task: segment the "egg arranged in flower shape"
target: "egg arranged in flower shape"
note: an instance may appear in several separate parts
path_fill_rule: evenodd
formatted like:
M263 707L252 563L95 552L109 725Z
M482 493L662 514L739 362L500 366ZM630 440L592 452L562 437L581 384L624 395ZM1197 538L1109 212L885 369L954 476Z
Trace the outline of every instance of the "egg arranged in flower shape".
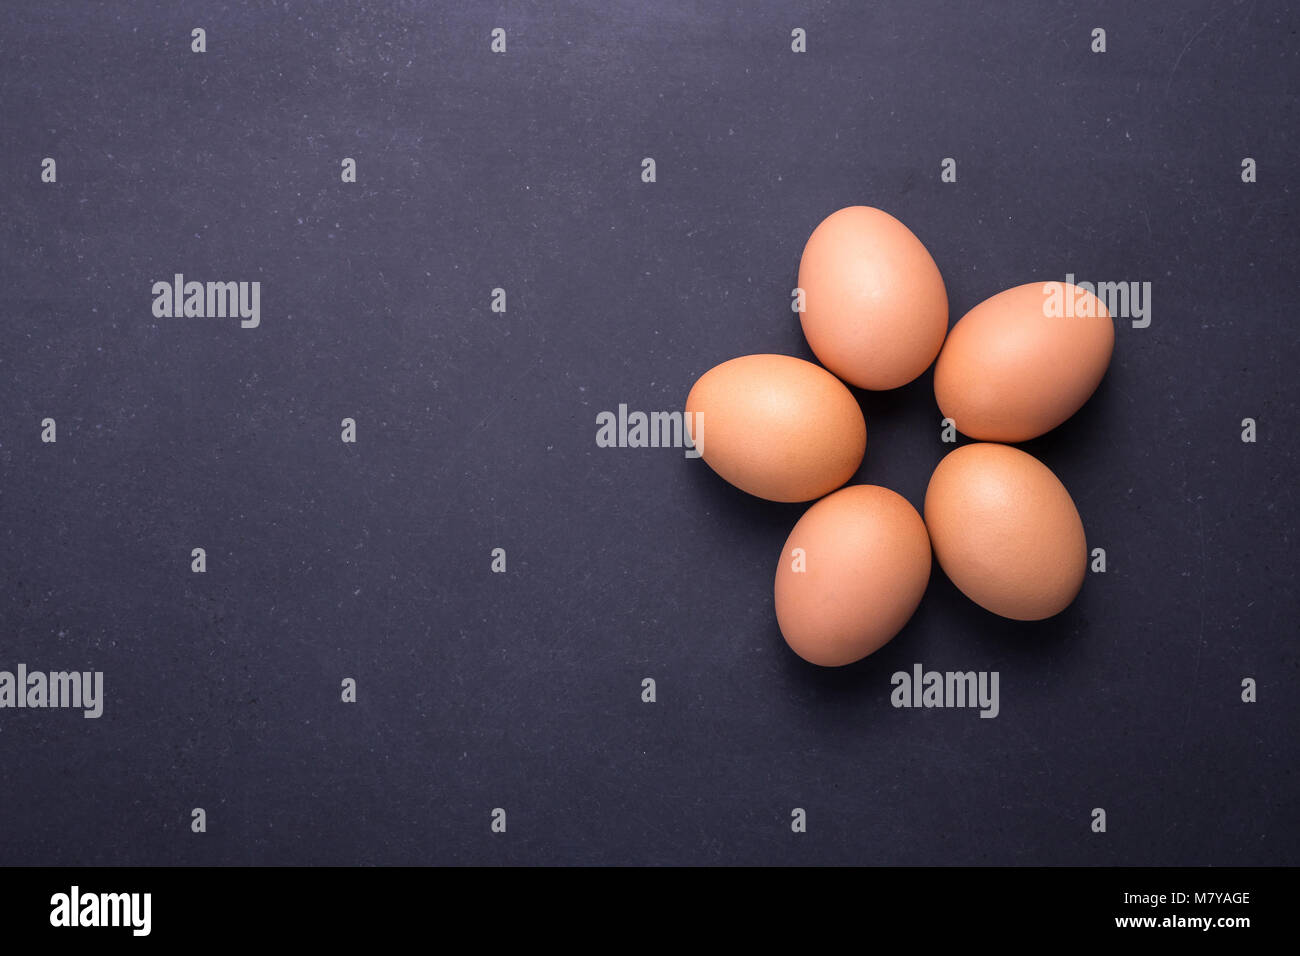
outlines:
M865 453L866 425L856 399L840 381L819 366L788 355L755 354L736 358L708 370L695 384L686 399L686 424L694 446L706 463L726 481L755 496L778 502L800 502L818 498L845 484L857 470Z
M948 301L945 285L933 258L918 238L900 220L874 207L854 206L838 210L820 223L807 241L799 266L798 285L803 297L800 319L806 339L820 362L843 381L865 389L886 390L900 387L919 377L938 356L948 328Z

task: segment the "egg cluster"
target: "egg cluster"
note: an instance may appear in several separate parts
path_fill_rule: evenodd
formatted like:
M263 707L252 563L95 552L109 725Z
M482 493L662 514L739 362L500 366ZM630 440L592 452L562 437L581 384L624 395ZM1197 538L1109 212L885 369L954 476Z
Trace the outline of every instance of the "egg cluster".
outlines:
M1013 287L978 304L948 331L948 298L941 274L927 249L903 223L879 209L857 206L838 210L819 224L805 246L799 269L802 330L822 367L787 355L746 355L718 365L699 378L686 400L687 424L701 457L724 479L752 495L778 502L816 501L793 527L778 564L774 588L776 617L787 644L806 661L823 666L847 665L876 651L900 631L918 607L930 578L932 555L957 587L981 607L1012 620L1042 620L1071 604L1083 584L1087 558L1084 530L1074 501L1052 471L1034 457L1009 445L1043 435L1073 415L1095 391L1107 369L1114 346L1114 325L1103 303L1088 291L1058 281ZM940 462L928 483L923 517L896 492L872 484L843 487L858 470L866 450L866 426L860 407L845 383L869 390L895 389L918 378L933 363L935 398L943 415L975 443L955 449Z

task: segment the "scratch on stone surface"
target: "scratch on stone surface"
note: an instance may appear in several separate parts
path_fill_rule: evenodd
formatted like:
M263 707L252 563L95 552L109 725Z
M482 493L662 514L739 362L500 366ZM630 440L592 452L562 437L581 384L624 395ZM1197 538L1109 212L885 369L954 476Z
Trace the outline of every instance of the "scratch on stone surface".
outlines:
M1165 94L1167 96L1172 85L1173 78L1183 58L1195 41L1208 27L1212 23L1220 17L1230 9L1231 3L1201 25L1184 46L1178 55L1167 79Z
M1179 748L1180 755L1185 748L1188 726L1190 719L1196 687L1199 680L1199 674L1204 646L1205 596L1207 573L1203 513L1202 505L1197 501L1198 533L1200 545L1201 567L1201 579L1198 591L1199 619L1196 652L1192 683L1187 695L1187 703L1183 725L1180 735Z

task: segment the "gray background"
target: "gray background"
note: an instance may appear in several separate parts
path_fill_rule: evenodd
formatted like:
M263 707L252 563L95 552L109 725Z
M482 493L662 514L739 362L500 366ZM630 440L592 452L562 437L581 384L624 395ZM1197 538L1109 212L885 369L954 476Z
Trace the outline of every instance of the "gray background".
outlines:
M6 2L0 17L2 145L0 416L0 668L104 670L107 710L97 722L66 711L0 711L0 863L876 863L1294 864L1298 861L1295 543L1297 11L1284 3L685 3L167 3ZM774 623L770 583L782 543L802 509L750 499L675 450L596 448L598 411L678 409L699 374L738 353L810 354L788 305L803 241L834 208L857 203L885 207L923 238L947 281L953 321L990 294L1035 278L1152 281L1151 328L1118 325L1114 363L1094 400L1058 431L1027 446L1062 477L1109 566L1058 619L1026 626L995 618L965 600L937 569L920 611L898 639L866 662L830 673L789 653ZM870 438L859 481L888 485L919 505L942 445L929 375L893 394L861 394ZM890 708L889 674L912 666L1001 672L1001 717ZM179 271L194 279L262 281L262 328L221 320L152 318L150 285ZM359 703L339 703L341 678L358 679ZM508 809L508 834L489 833L491 808ZM509 573L489 573L491 548L507 548ZM1239 701L1242 677L1259 680L1259 704ZM357 158L359 183L340 183L341 157ZM1091 808L1108 809L1109 833L1090 833ZM358 444L339 442L342 417L358 419ZM58 419L58 445L39 442L43 417ZM58 184L38 180L43 156L58 159ZM1259 183L1240 182L1242 157L1258 159ZM508 289L508 314L488 310L493 287ZM494 26L508 30L508 54L488 51ZM208 574L188 570L194 546L208 549ZM658 704L640 703L642 677L658 680ZM1109 53L1090 53L1092 27L1107 29ZM208 833L189 833L194 806L209 811ZM1259 419L1259 443L1240 442L1245 416ZM808 833L789 832L794 806L808 809ZM942 158L958 159L958 183L940 183ZM208 53L189 52L193 26L207 29ZM808 54L789 51L794 26L808 30ZM658 183L639 181L644 156L657 159Z

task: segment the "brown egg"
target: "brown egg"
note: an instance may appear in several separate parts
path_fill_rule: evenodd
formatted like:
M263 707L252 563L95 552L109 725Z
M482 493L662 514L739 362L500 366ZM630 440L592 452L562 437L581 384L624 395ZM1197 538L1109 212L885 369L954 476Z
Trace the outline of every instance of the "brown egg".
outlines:
M972 438L1011 443L1032 439L1056 427L1076 412L1096 390L1108 367L1114 344L1114 325L1103 303L1089 292L1062 282L1036 282L1009 289L978 304L953 326L937 362L934 379L935 397L944 416L953 420L957 429Z
M1049 618L1066 608L1078 594L1084 579L1087 556L1085 532L1072 497L1050 469L1029 454L1004 444L977 443L958 448L941 460L929 483L924 505L925 521L938 563L958 589L982 607L1006 618L1028 621Z
M795 526L785 544L775 576L774 595L777 620L785 640L798 655L811 663L829 667L846 665L869 655L892 639L910 619L925 592L931 569L931 550L924 523L914 508L898 494L880 486L856 485L839 490L812 505Z
M905 225L887 213L872 207L852 206L833 213L818 225L805 245L797 282L805 297L801 321L804 333L816 357L831 371L850 384L872 390L894 389L915 379L927 369L939 353L948 327L948 301L942 277L927 249Z
M687 429L702 459L728 482L751 494L773 501L796 502L819 498L847 482L859 468L865 451L866 426L857 401L842 383L821 367L788 355L757 354L732 359L706 372L695 384L686 401Z

